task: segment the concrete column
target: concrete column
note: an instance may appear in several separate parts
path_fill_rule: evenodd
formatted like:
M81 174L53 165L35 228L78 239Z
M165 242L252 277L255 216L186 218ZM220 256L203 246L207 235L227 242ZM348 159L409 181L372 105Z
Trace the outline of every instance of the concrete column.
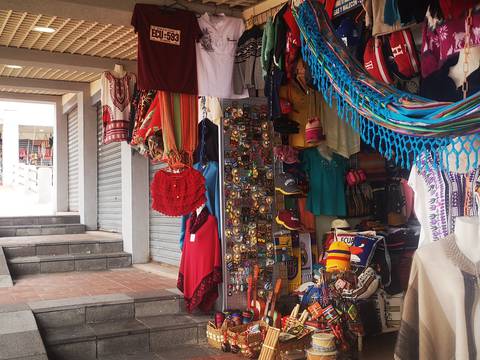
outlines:
M79 147L79 207L81 222L86 225L88 230L97 230L97 118L96 108L91 105L89 93L89 88L77 94L78 105Z
M15 175L14 173L16 165L19 161L19 127L17 121L5 121L3 124L3 132L2 136L3 142L2 146L3 156L3 185L12 185L15 179Z
M56 124L54 128L54 143L53 147L54 159L53 165L54 197L54 207L56 212L64 212L68 211L68 144L67 121L67 115L63 113L61 97L55 104L56 110Z
M121 142L121 163L122 185L122 232L124 251L132 253L132 263L145 263L149 261L149 168L148 160L132 150L126 142Z

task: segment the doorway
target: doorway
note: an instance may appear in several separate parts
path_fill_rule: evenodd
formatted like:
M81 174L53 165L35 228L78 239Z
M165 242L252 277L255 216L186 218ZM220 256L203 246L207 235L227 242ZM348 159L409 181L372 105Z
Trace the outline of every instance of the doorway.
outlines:
M53 163L55 153L53 143L55 120L55 106L51 104L14 101L0 101L1 144L0 149L1 168L0 203L0 217L15 216L30 216L55 215L54 198Z

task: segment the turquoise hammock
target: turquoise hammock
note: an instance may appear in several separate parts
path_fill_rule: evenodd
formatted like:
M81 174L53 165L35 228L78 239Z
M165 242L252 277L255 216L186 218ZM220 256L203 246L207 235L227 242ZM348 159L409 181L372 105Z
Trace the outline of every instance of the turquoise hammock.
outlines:
M414 162L420 167L431 166L446 168L455 165L458 169L461 161L469 169L479 167L480 123L480 91L463 100L455 103L433 101L402 91L370 77L359 62L350 55L341 39L336 36L332 25L322 6L315 4L310 0L305 0L300 6L292 9L301 32L302 48L302 55L311 72L314 85L323 95L330 107L336 101L339 117L343 119L359 133L362 140L374 148L387 158L394 161L403 168L410 168ZM428 165L422 160L426 155L433 160Z

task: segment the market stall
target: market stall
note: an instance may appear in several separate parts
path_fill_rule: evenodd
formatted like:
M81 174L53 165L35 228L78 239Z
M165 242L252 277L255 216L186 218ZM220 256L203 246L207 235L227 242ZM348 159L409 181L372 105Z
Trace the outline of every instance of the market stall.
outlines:
M182 217L178 284L188 312L202 311L213 315L206 331L209 344L224 351L238 352L252 359L355 359L362 350L363 337L400 331L397 355L402 359L418 358L407 354L420 336L415 311L415 295L423 285L415 276L420 267L435 269L426 259L428 252L437 253L457 231L456 222L478 227L479 87L478 34L478 9L473 2L442 1L439 6L424 0L418 8L413 2L357 1L307 1L281 4L251 17L245 21L220 14L196 15L183 9L137 4L131 21L139 37L138 83L105 75L105 89L116 94L107 107L123 110L123 115L103 119L108 141L129 141L131 147L157 164L150 189L152 209L169 217ZM438 92L434 85L448 80L453 88ZM133 98L127 107L118 100L127 93ZM423 32L423 39L415 41L419 30ZM456 36L441 33L450 28ZM467 333L471 335L473 323L468 323ZM479 275L468 266L467 273ZM456 347L445 349L455 355Z

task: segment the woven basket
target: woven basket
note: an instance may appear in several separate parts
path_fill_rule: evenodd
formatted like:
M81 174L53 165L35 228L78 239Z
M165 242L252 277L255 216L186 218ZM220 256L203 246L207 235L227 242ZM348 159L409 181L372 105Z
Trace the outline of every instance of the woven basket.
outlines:
M276 358L274 359L278 360L282 360L282 353L284 353L288 351L299 350L304 350L311 347L311 342L312 332L311 332L306 335L302 337L299 339L294 339L283 342L278 342L277 347Z
M222 345L225 341L225 338L228 337L227 330L227 324L228 323L224 322L221 328L217 328L211 321L207 325L206 335L207 337L207 341L209 345L217 349L222 349Z
M248 324L232 327L228 329L228 339L231 346L235 345L239 347L241 352L243 356L248 357L253 353L259 353L261 349L264 339L265 331L261 331L260 333L256 334L251 334L247 335L243 333L252 325L259 324L262 330L266 330L267 326L263 321L255 321Z

